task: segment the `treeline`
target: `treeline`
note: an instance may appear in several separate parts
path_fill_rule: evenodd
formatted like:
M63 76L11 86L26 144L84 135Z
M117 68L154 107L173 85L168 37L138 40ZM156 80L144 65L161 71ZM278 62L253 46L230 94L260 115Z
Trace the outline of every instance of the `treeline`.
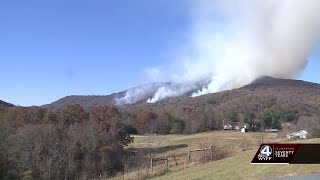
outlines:
M251 131L262 131L271 128L280 129L282 128L281 124L287 122L296 123L300 114L296 111L286 111L282 109L276 110L270 108L266 108L260 111L255 112L253 111L217 111L217 109L184 108L179 110L175 109L171 110L173 111L141 110L137 112L125 113L131 117L126 120L126 124L133 129L132 134L135 132L141 134L148 134L152 133L159 134L190 134L208 131L223 129L223 124L233 123L248 123Z
M115 107L98 107L90 112L85 111L80 105L68 105L64 109L52 112L42 108L32 108L14 107L0 110L0 179L20 179L24 178L43 179L73 179L80 178L90 179L98 176L103 173L107 173L111 171L122 171L121 157L125 154L124 146L133 141L127 134L126 127L122 121L122 114Z

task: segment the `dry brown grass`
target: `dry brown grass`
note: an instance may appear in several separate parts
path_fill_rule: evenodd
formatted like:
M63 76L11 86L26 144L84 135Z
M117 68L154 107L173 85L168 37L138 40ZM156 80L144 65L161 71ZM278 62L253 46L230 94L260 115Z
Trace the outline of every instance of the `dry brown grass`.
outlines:
M129 148L143 149L152 148L159 152L152 155L154 157L167 157L176 156L176 161L169 157L169 172L175 172L190 168L199 164L209 161L208 157L211 157L208 153L204 156L203 152L193 153L192 156L192 162L189 163L187 157L187 153L189 149L203 148L213 146L225 151L221 152L221 158L233 156L241 152L255 148L262 142L262 138L265 143L269 142L278 142L283 140L277 138L277 134L273 133L256 133L252 132L248 133L244 133L232 131L216 131L210 132L189 135L154 135L147 137L136 137L134 143L129 146ZM166 165L159 163L154 166L154 171L150 173L150 163L146 162L148 164L141 167L132 167L133 171L125 174L124 179L143 179L166 174ZM215 152L219 152L217 148ZM122 176L117 179L123 178ZM215 159L221 159L220 157Z
M279 165L254 165L250 164L251 161L257 149L253 149L243 152L242 152L228 158L195 166L190 167L185 170L170 172L165 175L154 178L157 179L183 180L196 179L206 179L210 180L219 179L246 179L253 180L257 179L266 178L286 176L301 175L313 173L320 173L320 164L313 164L305 165L301 164ZM310 139L306 140L302 140L294 141L291 143L320 143L320 139Z

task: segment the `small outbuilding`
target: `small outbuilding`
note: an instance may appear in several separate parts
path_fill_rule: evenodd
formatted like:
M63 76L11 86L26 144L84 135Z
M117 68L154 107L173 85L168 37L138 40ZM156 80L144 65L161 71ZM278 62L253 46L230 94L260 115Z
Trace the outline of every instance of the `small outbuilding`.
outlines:
M248 132L250 127L251 126L247 123L239 123L238 126L239 127L238 130L240 130L242 132Z
M270 133L274 132L278 132L280 130L276 129L265 129L265 132L270 132Z

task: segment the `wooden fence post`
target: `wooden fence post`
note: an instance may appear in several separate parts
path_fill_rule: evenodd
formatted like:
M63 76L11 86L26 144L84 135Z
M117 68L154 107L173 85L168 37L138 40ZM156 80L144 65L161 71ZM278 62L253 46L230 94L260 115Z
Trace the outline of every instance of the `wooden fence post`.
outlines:
M168 158L167 156L165 159L167 171L168 171L169 167Z
M211 146L211 162L213 159L213 152L214 154L213 146Z
M153 159L151 157L151 163L150 161L151 165L151 172L153 172Z
M188 161L190 164L191 160L191 150L189 150L188 153Z
M173 156L175 163L176 167L178 164L175 156Z
M204 157L206 160L207 155L206 157L206 149L203 150Z

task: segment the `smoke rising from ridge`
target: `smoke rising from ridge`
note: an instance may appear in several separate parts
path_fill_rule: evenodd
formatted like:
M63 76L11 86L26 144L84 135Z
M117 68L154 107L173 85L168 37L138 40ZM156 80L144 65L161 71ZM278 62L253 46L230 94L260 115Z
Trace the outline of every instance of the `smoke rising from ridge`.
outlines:
M196 82L205 78L211 78L210 83L191 95L194 97L205 94L241 87L264 75L279 78L294 78L305 66L307 62L309 53L319 41L320 27L320 0L248 0L218 0L214 1L210 0L195 0L190 3L190 12L192 24L192 28L188 36L188 43L178 52L176 64L180 65L176 67L181 73L172 73L172 80L184 84L184 88L178 90L166 89L167 87L160 88L148 102L154 102L169 97L178 96L185 93L190 90L191 82Z
M281 78L293 78L302 70L307 62L308 55L318 40L319 26L319 19L320 2L315 0L300 1L280 0L259 1L247 0L242 2L228 1L220 2L219 10L208 8L207 14L199 16L204 22L195 28L204 29L209 33L195 33L196 48L201 57L194 60L198 63L209 64L205 61L210 61L213 65L212 74L213 72L212 80L209 86L192 95L195 96L235 88L248 84L260 76L266 75ZM219 27L217 32L212 28L210 19L211 13L215 10L219 11L227 18L227 22L222 31ZM206 4L207 8L213 6ZM201 56L205 53L205 57Z

